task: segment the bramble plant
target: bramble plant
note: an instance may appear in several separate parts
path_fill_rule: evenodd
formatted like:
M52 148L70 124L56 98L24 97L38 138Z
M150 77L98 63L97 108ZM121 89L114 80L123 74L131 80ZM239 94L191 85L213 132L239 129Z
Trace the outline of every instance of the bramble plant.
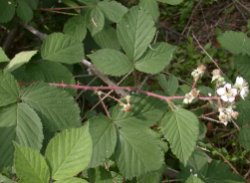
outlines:
M187 76L177 76L184 68L178 62L179 46L165 42L159 30L159 21L162 12L160 7L178 5L183 0L145 0L126 2L111 0L64 0L60 2L31 0L0 0L0 24L6 30L11 29L0 51L0 171L0 182L9 183L21 182L28 183L147 183L174 182L197 183L244 183L248 177L250 142L250 102L248 98L250 77L250 38L243 32L228 31L219 34L217 39L223 52L227 53L229 62L234 64L233 74L229 74L223 65L216 61L193 33L193 39L198 45L207 59L191 64L192 70L186 68ZM25 46L11 46L18 30L23 32ZM243 151L242 155L232 160L230 153L237 154L237 149ZM214 142L211 138L232 142L232 144ZM217 139L216 134L220 133L228 139ZM242 166L237 165L241 160ZM51 16L54 12L58 16ZM208 136L212 132L214 136Z

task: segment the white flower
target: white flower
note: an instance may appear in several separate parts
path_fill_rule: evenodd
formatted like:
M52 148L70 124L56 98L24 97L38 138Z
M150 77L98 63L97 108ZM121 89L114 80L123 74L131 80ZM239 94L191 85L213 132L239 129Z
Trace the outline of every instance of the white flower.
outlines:
M223 107L218 109L219 111L219 121L225 125L226 126L230 120L231 121L232 119L236 119L238 116L238 112L233 110L232 106L228 106L230 107L224 108Z
M194 89L192 89L189 93L185 94L185 99L184 97L183 103L188 104L192 103L193 100L197 97L198 97L199 93L199 89L198 91L195 87Z
M234 85L234 86L238 91L238 92L243 100L244 100L246 96L247 96L249 92L249 88L248 84L242 77L238 76L236 79L236 81Z
M237 89L232 87L233 86L229 83L226 83L224 86L217 89L217 93L221 98L224 102L234 102L235 98L237 94Z
M193 71L192 72L191 74L193 78L197 81L198 79L202 77L206 69L207 68L203 65L201 65L197 67L198 68Z

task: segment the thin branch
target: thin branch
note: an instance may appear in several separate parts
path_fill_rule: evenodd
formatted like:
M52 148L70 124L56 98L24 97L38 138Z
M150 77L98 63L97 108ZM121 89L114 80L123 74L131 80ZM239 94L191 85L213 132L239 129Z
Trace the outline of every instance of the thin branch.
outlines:
M51 8L41 8L37 10L44 11L55 11L66 10L70 10L81 9L89 7L87 6L78 6L74 7L65 7Z
M125 90L129 92L130 92L134 91L151 97L162 100L168 102L172 100L182 100L186 97L184 96L166 96L155 93L148 91L142 90L138 90L137 88L129 86L91 86L81 85L77 84L77 85L61 83L49 83L50 86L53 86L63 88L70 88L80 90L99 91L104 90L102 91L113 90ZM218 100L218 97L216 96L197 96L198 99L203 101Z
M204 48L200 43L196 36L193 34L192 35L193 37L196 42L201 50L206 54L206 55L214 64L221 72L222 73L223 73L216 61L211 57L211 56Z
M40 40L44 40L47 36L48 35L39 31L33 27L27 24L22 24L23 27L30 32L39 38Z

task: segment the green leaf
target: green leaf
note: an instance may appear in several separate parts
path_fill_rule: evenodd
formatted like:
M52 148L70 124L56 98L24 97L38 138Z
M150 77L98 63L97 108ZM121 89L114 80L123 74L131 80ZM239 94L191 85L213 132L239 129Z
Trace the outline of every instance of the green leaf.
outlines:
M59 63L47 61L41 61L37 62L33 62L26 65L20 70L16 70L18 71L13 73L19 80L24 82L31 83L35 81L42 81L50 83L58 83L63 82L69 84L75 84L75 80L73 74L63 65ZM73 94L75 93L75 89L64 89L66 90Z
M173 5L177 5L183 2L183 0L157 0L157 1L168 4Z
M0 182L3 183L15 183L17 182L13 181L5 176L4 176L0 174Z
M124 15L125 14L127 13L128 9L120 3L115 1L102 1L98 3L97 6L102 10L104 14L109 20L113 22L118 23Z
M154 0L140 0L139 6L145 10L149 13L150 13L153 18L155 22L157 21L160 15L159 6L158 8L158 3Z
M81 41L83 41L87 33L87 28L86 24L85 17L80 15L78 15L71 18L64 24L64 28L63 29L64 33L72 36L78 40Z
M87 167L90 161L92 152L92 144L91 137L88 130L88 125L80 128L67 129L56 135L49 143L47 147L45 155L51 169L52 178L56 180L60 180L74 176Z
M89 167L95 167L102 164L106 160L112 155L115 149L117 140L117 134L116 129L114 125L115 125L110 119L104 116L96 116L98 117L91 118L89 121L89 128L93 143L93 152L91 160Z
M194 175L191 175L187 180L187 181L184 182L186 183L204 183L201 179Z
M231 171L227 165L225 163L217 161L211 161L213 162L209 165L205 175L202 175L203 178L202 179L207 183L245 183L245 180L241 177L240 176L233 173Z
M119 76L124 75L128 73L133 70L133 64L127 57L127 56L120 52L116 50L110 49L101 49L88 56L92 61L98 70L99 70L105 74L111 75L114 76Z
M28 2L27 2L23 0L17 0L17 4L16 13L17 15L22 21L27 22L31 21L33 17L33 11L29 5Z
M39 0L22 0L25 1L34 11L36 9L39 3Z
M5 73L1 71L0 72L0 107L6 106L10 104L16 103L18 101L19 95L19 88L18 84L12 75L7 72Z
M0 169L6 166L12 165L13 156L14 152L14 147L12 143L14 141L24 146L28 146L38 150L42 147L43 137L42 123L41 123L40 119L33 109L26 104L22 103L11 105L7 107L0 108L0 141L1 145L0 152Z
M56 181L53 183L88 183L86 180L74 177L70 177L72 178L68 178L61 180Z
M199 133L199 122L196 116L191 112L181 108L177 108L175 111L171 111L166 113L161 122L161 125L163 129L165 136L169 142L172 151L183 164L186 164L196 146L196 143L198 139Z
M99 7L96 7L92 9L89 15L88 20L88 27L90 31L92 36L93 36L97 33L99 32L104 28L105 22L104 14L102 12Z
M41 50L41 54L43 59L51 61L63 63L67 64L71 64L78 63L83 59L84 55L83 45L80 40L75 39L71 36L60 33L54 33L48 36L47 36L42 45Z
M100 32L96 33L93 37L96 43L102 48L109 48L118 50L120 49L120 45L116 34L116 30L110 26L105 26Z
M1 46L0 48L0 63L3 62L8 62L10 60L6 54L5 53L3 49L2 48ZM0 17L0 21L1 23L1 19ZM1 2L0 1L0 3L1 3ZM1 6L1 5L0 4L0 6ZM0 11L1 11L1 10L0 9Z
M5 70L9 71L10 72L14 71L15 70L24 64L30 61L33 56L38 52L36 51L25 51L21 52L15 55L15 56L9 63L6 67Z
M241 127L245 125L250 125L250 120L249 122L250 116L250 101L241 101L237 103L237 110L239 113L239 115L237 119L237 124L241 126Z
M162 174L162 169L159 170L150 172L138 178L138 179L137 183L156 183L161 182Z
M26 147L21 146L17 144L15 144L15 166L17 175L21 180L21 182L30 183L34 183L34 181L37 183L48 183L50 178L50 174L48 166L45 160L41 154L36 150Z
M247 150L250 150L250 132L249 134L250 127L248 126L244 126L244 127L240 129L239 137L239 141L242 146Z
M8 22L14 17L15 13L15 8L16 4L14 0L0 0L0 23L4 23Z
M112 109L112 118L115 123L119 126L123 126L123 125L131 122L137 124L144 126L149 127L157 123L162 117L164 113L167 108L166 103L161 101L160 100L145 96L139 95L133 95L130 100L131 110L128 112L123 111L123 108L119 105Z
M223 33L222 35L218 37L218 41L220 42L221 46L229 51L234 54L246 54L250 55L250 38L246 37L248 36L242 32L226 31L228 32Z
M99 167L95 169L89 169L88 171L88 175L90 183L114 183L114 182L118 183L118 182L113 180L112 177L111 172L106 170L104 167Z
M22 101L26 103L32 107L40 116L45 128L50 130L52 132L56 132L56 131L72 127L79 127L81 123L80 120L80 111L78 106L75 102L72 96L67 92L55 87L51 87L44 83L37 83L32 85L31 85L24 90L21 97Z
M175 47L170 45L166 43L158 43L160 44L153 45L152 48L150 48L142 58L135 63L135 68L140 71L143 72L151 74L155 74L161 72L170 62L172 58Z
M165 75L163 74L159 74L156 78L159 84L166 94L171 95L169 96L176 94L177 91L179 87L178 79L173 75L170 75L168 79L169 80L167 80Z
M150 129L131 123L131 124L121 127L119 131L119 140L117 150L115 154L116 162L118 167L120 171L124 176L124 177L128 179L132 179L133 177L137 177L152 171L160 169L163 163L163 153L158 145L159 141L155 138Z
M250 81L250 56L246 55L238 55L234 57L234 63L237 69L237 70L242 77L243 75L244 79L246 79L249 83Z
M137 8L139 7L134 7L129 10L129 11L122 19L117 25L117 31L118 39L122 47L130 59L134 60L135 61L139 59L144 53L148 47L150 43L154 37L156 29L155 29L154 25L154 21L151 15L146 12L142 9Z

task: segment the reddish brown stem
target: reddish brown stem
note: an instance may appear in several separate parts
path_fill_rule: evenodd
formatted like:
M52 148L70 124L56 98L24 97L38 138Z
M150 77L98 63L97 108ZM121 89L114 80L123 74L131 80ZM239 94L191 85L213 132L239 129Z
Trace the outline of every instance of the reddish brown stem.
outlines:
M181 100L185 98L185 96L166 96L143 90L138 90L137 88L128 86L89 86L77 84L76 85L61 83L51 83L48 85L63 88L70 88L80 90L101 91L99 90L125 90L131 92L131 91L135 91L139 93L144 94L148 96L162 100L168 102L171 100ZM218 100L218 97L216 96L198 96L197 98L200 100L207 101L214 100Z

